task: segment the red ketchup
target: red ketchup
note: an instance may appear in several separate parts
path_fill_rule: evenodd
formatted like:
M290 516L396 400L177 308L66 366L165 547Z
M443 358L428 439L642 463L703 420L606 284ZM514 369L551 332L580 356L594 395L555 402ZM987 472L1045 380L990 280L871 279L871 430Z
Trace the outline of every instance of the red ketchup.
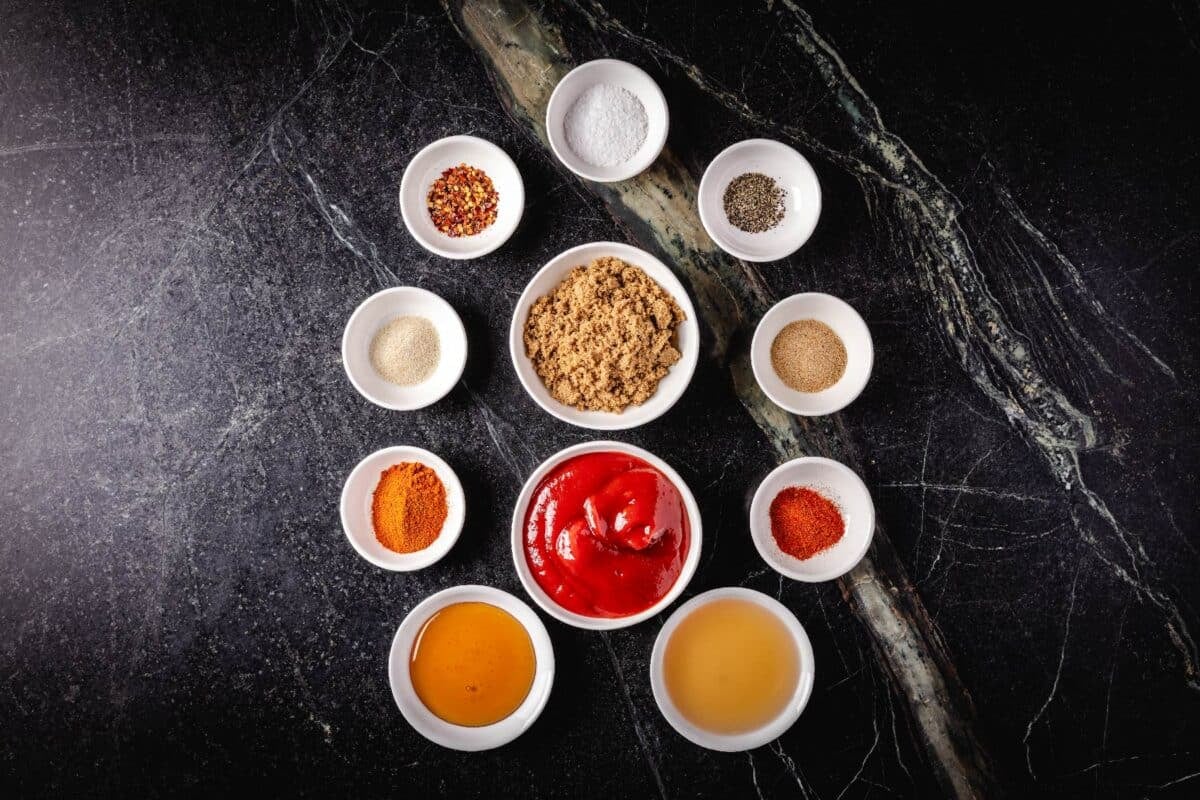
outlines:
M578 455L557 466L539 482L526 513L524 540L526 560L539 586L563 608L582 615L609 618L628 616L652 607L668 593L681 573L690 538L688 519L679 490L656 468L636 457L616 452L600 452Z

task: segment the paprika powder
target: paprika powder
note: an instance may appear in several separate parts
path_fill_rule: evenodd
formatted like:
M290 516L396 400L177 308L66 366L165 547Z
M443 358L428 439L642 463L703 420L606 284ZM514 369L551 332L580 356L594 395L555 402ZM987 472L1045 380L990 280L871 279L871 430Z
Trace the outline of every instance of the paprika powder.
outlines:
M807 487L793 486L781 490L772 501L769 510L772 536L782 551L798 559L807 559L831 547L841 539L845 531L844 520L837 506L831 501L816 491Z
M372 520L375 536L383 546L397 553L410 553L425 549L439 536L448 514L445 487L435 471L426 465L412 462L404 462L390 467L382 472L372 499Z

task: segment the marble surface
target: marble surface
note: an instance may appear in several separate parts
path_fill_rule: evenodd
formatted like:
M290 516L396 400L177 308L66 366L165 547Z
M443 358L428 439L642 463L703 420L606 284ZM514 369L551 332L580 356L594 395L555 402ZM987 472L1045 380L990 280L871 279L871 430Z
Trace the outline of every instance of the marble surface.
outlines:
M550 419L519 389L505 346L515 298L538 266L568 246L599 239L627 240L664 253L662 222L622 193L585 184L556 165L470 23L475 8L308 3L288 5L86 4L0 0L0 704L0 788L8 796L201 795L250 786L276 795L379 794L562 797L926 797L963 792L912 688L923 669L945 681L948 725L987 766L975 792L1018 796L1173 797L1200 792L1200 556L1197 526L1196 276L1200 172L1186 111L1195 105L1200 11L1181 3L1060 20L1036 10L942 16L879 5L766 3L716 9L691 3L550 4L509 21L556 36L573 62L606 55L637 62L661 82L672 110L672 180L688 182L727 144L755 135L782 138L810 156L824 186L825 210L815 236L795 257L742 272L736 262L712 268L745 315L729 325L703 283L705 354L681 403L658 422L617 435L672 462L697 493L705 520L704 556L685 597L721 585L747 585L781 598L809 630L818 663L815 694L800 722L777 742L748 754L712 754L687 744L656 713L645 672L659 621L601 635L549 622L559 673L546 713L522 739L491 753L458 754L424 742L397 713L385 679L386 650L402 616L432 591L470 581L521 592L508 555L507 520L524 476L558 448L597 437ZM756 482L780 460L780 431L852 454L874 494L887 544L870 579L910 610L935 661L904 670L856 581L809 586L777 578L755 555L745 513ZM858 308L876 337L876 371L861 399L817 428L769 417L737 376L755 304L802 290L830 291ZM343 477L369 451L404 442L436 450L459 471L471 503L462 540L442 563L415 575L386 574L356 556L341 534L336 506ZM385 412L357 396L342 372L338 346L345 319L370 292L409 283L439 292L464 316L472 351L464 378L443 402L416 414ZM507 246L477 261L454 263L423 252L402 228L395 196L406 161L428 141L457 132L484 135L510 152L527 181L525 221Z

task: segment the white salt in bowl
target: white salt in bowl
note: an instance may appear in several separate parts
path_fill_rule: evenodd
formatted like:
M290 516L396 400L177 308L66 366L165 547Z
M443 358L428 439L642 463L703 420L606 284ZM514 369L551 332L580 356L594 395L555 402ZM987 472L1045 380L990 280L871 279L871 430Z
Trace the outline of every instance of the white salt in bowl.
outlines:
M551 148L563 165L580 177L599 182L614 182L628 179L647 169L658 156L666 142L669 125L669 113L665 97L657 83L643 70L627 62L613 59L598 59L578 66L562 78L555 88L547 105L546 128ZM572 150L565 133L565 120L569 111L581 94L592 87L601 84L606 84L626 89L640 101L646 112L647 122L646 136L641 146L629 160L613 166L598 166L588 163Z
M705 230L717 245L730 254L745 261L764 262L782 259L798 250L809 238L815 229L821 212L821 189L816 173L807 159L794 149L780 142L767 139L749 139L732 145L716 156L705 171L698 190L698 211ZM723 198L726 187L738 175L754 172L762 173L772 178L785 192L785 215L777 226L762 233L747 233L729 222L724 210Z
M340 515L344 533L357 553L375 566L392 571L411 571L430 566L448 553L459 538L465 520L465 495L461 482L452 468L441 458L428 450L411 446L395 446L376 451L362 460L349 475L343 487L340 503ZM371 511L374 493L384 470L405 462L419 463L433 470L446 488L447 517L437 538L425 549L409 553L397 553L385 547L375 535Z
M616 430L632 428L650 422L668 411L684 393L693 375L698 360L700 335L696 312L682 283L664 263L645 251L626 244L611 242L595 242L568 249L547 262L532 278L518 300L510 326L509 342L511 359L522 386L534 401L550 414L572 425L597 430ZM669 370L649 399L640 405L631 406L619 413L580 410L557 401L541 380L525 350L523 334L531 305L539 298L549 293L563 281L572 269L604 256L615 257L640 268L675 300L687 317L677 328L677 345L682 357Z
M461 378L467 358L467 337L461 319L450 304L436 294L417 287L395 287L380 291L361 303L348 320L342 339L342 361L348 378L357 391L370 402L387 409L405 411L423 408L444 397ZM376 334L390 322L400 316L422 316L432 323L438 335L440 356L433 373L422 382L409 386L399 386L388 381L375 370L370 357L370 348Z
M773 402L791 413L804 416L820 416L841 410L858 397L868 382L873 366L873 344L870 332L864 320L849 304L832 295L811 292L793 295L779 302L766 313L756 328L751 345L751 364L756 380L763 391ZM842 377L832 386L819 392L801 392L788 387L776 372L771 360L771 346L779 332L789 323L806 319L818 320L829 326L843 342L847 355L847 365Z
M750 509L750 528L752 540L761 557L773 569L791 579L807 582L821 582L836 579L853 569L867 552L872 541L875 525L875 510L871 496L864 482L853 470L837 461L820 457L801 457L784 463L767 475L756 490ZM815 490L837 506L845 524L844 536L832 547L807 559L798 559L782 551L771 534L770 505L780 491L792 486L806 487Z
M399 195L400 211L406 227L417 242L432 253L451 259L471 259L490 253L505 243L516 229L523 213L525 197L523 182L517 166L503 150L491 142L470 135L458 135L437 140L424 148L413 157L403 174ZM451 237L439 231L434 225L427 208L427 198L433 184L445 170L464 163L484 171L492 181L498 195L497 218L488 228L473 236Z

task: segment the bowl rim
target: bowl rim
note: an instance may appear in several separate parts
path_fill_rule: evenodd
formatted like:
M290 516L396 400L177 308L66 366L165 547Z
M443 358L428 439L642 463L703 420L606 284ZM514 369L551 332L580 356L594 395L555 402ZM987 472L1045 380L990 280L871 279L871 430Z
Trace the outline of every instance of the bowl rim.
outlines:
M664 262L641 248L620 242L596 241L574 246L557 254L544 263L527 282L514 307L509 326L509 347L510 359L519 382L526 393L538 406L555 418L571 425L589 430L606 431L628 430L650 423L670 411L684 395L691 383L699 360L700 330L696 311L682 282ZM551 267L588 248L611 250L611 254L641 268L637 261L652 262L663 269L675 285L667 285L653 276L648 276L673 298L685 313L686 319L679 325L691 329L694 346L681 351L681 359L670 370L683 370L680 386L675 396L664 402L661 408L643 419L637 419L637 412L645 408L647 403L629 407L619 414L612 414L612 421L586 421L588 416L602 412L580 411L558 402L552 396L547 403L535 392L522 371L522 363L532 364L525 352L523 334L524 325L528 318L528 309L535 300L533 286ZM659 390L656 386L656 391L647 402L653 400ZM541 382L535 371L532 379ZM582 420L571 414L584 415Z
M837 296L822 292L800 292L779 300L764 314L755 327L750 350L752 371L759 387L768 398L779 407L792 414L809 417L825 416L843 410L860 397L870 380L874 364L874 344L869 326L855 308ZM804 410L769 389L760 372L760 367L769 368L770 360L769 351L770 343L765 341L765 336L762 332L768 322L786 313L791 306L810 299L819 302L838 306L849 313L855 325L860 326L865 335L866 347L865 369L863 379L853 386L844 402L823 406L815 413Z
M399 286L386 288L372 294L360 302L348 319L343 330L341 345L341 356L343 369L351 384L362 397L378 407L395 411L413 411L425 408L441 400L458 384L465 370L469 347L469 342L462 319L452 305L438 294L418 286ZM376 302L381 302L387 297L401 297L414 294L423 296L429 301L448 312L449 330L463 343L463 356L455 366L453 380L448 382L444 391L430 392L425 400L409 404L389 402L368 391L359 381L351 369L349 355L350 343L350 333L358 319L365 313L368 306Z
M614 183L629 179L648 169L660 155L667 141L670 127L670 114L665 95L657 82L642 68L624 60L612 58L600 58L581 63L570 70L556 84L547 103L544 122L547 142L560 164L577 176L599 183ZM563 153L563 149L569 149L564 137L561 143L556 141L559 135L558 127L551 124L553 113L563 102L560 90L571 81L578 82L588 73L603 66L610 66L635 72L645 77L648 82L657 105L661 108L664 121L662 134L655 142L651 152L641 158L635 158L627 162L627 169L622 171L615 177L601 177L594 172L589 172L589 166L573 153L570 154L584 166L578 168L570 163Z
M466 495L458 475L444 459L427 449L411 445L395 445L378 449L361 459L347 476L343 484L339 504L339 515L343 532L353 548L363 559L380 568L394 572L410 572L428 567L445 557L457 542L465 525L466 507ZM447 495L456 498L463 512L454 524L444 528L428 547L411 553L393 553L383 560L359 544L348 522L349 505L352 501L349 489L355 478L377 460L384 460L386 456L389 461L413 460L433 466L446 489Z
M696 745L721 752L739 752L765 745L782 735L796 723L811 698L815 682L815 660L812 645L805 629L793 612L776 599L756 590L737 586L727 586L709 590L690 599L673 612L657 634L651 654L649 670L652 693L661 714L676 732ZM787 628L797 647L800 666L800 674L796 689L787 705L774 719L757 729L737 734L720 734L709 732L687 720L676 707L666 688L663 663L667 644L680 623L698 608L715 600L737 598L753 602L773 613Z
M786 143L773 139L758 137L738 141L719 152L709 163L705 169L697 189L696 204L701 223L711 240L728 254L744 261L755 263L765 263L782 260L794 254L807 243L816 229L823 209L820 179L810 161L800 152ZM708 218L701 200L707 192L716 191L711 188L713 168L721 161L729 158L738 151L754 146L762 146L783 150L786 157L799 159L801 169L810 173L817 188L811 200L815 210L811 222L796 245L787 250L781 250L766 257L743 250L723 236L715 221Z
M493 252L509 240L519 225L524 213L525 193L523 178L514 160L500 147L490 140L468 134L456 134L435 140L424 146L410 159L403 172L397 195L398 204L405 227L414 240L428 251L451 260L470 260ZM437 149L462 144L469 142L493 151L494 155L512 169L516 179L515 202L517 213L507 228L497 229L497 235L489 243L467 250L458 251L447 249L422 234L407 213L404 201L406 192L416 191L411 173L411 166L424 156Z
M553 645L544 623L527 603L511 593L491 586L476 584L463 584L441 590L424 599L405 615L392 639L387 660L388 677L393 699L405 720L419 733L430 741L447 748L470 752L496 748L514 740L532 726L544 709L553 685L556 669ZM456 725L440 719L425 707L413 688L407 662L415 636L433 613L458 602L485 602L510 613L526 631L534 648L535 658L534 680L525 699L511 715L491 725L472 727ZM413 693L411 698L407 696L406 688Z
M602 440L575 444L559 450L541 463L525 481L514 506L511 528L510 543L516 573L525 591L546 613L564 623L586 630L613 630L632 626L659 614L673 603L683 593L698 568L703 538L701 513L691 490L678 473L665 461L649 451L631 444L608 440ZM533 576L525 557L524 544L524 517L534 491L544 476L567 459L586 453L615 451L642 459L657 469L671 481L682 497L690 528L689 546L680 575L667 594L651 607L635 614L615 618L591 617L567 610L554 601L541 587Z
M749 514L749 524L751 539L757 552L768 566L785 577L807 583L821 583L839 578L854 569L867 553L872 545L876 523L876 511L873 499L865 482L857 472L841 462L821 456L803 456L786 461L774 468L759 482L752 499ZM768 504L774 499L765 497L765 487L777 476L804 464L812 464L841 473L846 476L861 494L865 502L866 514L866 533L862 544L845 560L845 565L818 572L801 572L776 558L762 543L762 537L771 535L770 530L762 531L756 520L763 518L760 513L764 504Z

